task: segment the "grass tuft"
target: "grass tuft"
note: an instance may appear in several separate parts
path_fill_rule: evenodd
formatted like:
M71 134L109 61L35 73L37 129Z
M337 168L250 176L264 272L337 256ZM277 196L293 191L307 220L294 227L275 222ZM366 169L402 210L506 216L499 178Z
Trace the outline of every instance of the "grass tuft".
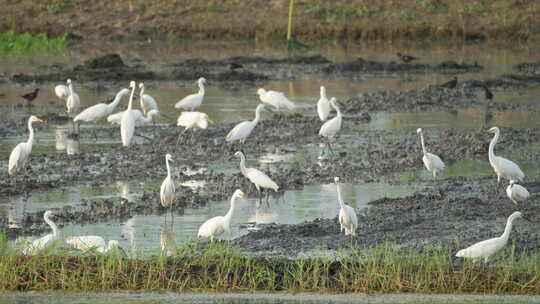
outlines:
M50 38L45 34L32 35L27 33L19 34L9 30L8 32L0 33L0 56L5 57L18 57L27 56L46 55L52 53L63 53L67 48L67 40L66 35L54 38Z

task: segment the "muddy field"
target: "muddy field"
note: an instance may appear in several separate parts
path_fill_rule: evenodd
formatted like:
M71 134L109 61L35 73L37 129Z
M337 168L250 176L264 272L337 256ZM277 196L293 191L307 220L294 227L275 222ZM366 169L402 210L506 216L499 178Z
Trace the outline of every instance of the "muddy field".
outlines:
M406 130L363 130L356 127L359 123L369 122L375 112L425 112L446 111L453 113L464 107L487 109L483 124L478 130L428 129L424 130L429 151L438 155L448 164L464 159L475 159L488 162L487 151L491 135L482 132L490 126L490 110L517 110L538 111L531 103L490 102L485 99L483 86L496 93L540 86L537 62L516 66L514 74L501 75L490 79L459 81L455 89L442 84L406 91L384 91L360 94L339 101L344 115L344 122L338 138L331 143L336 155L304 154L304 150L318 150L322 139L317 135L321 124L314 107L300 109L292 113L268 112L244 145L225 143L225 136L236 123L217 123L202 131L197 131L191 142L175 146L180 129L173 125L137 127L136 132L143 141L128 148L112 145L98 151L71 155L33 152L27 174L10 178L7 174L7 154L0 161L0 197L6 199L18 195L84 182L96 187L127 179L161 179L165 176L164 153L171 153L175 159L176 183L188 179L187 171L197 171L195 177L206 182L205 188L197 191L187 187L179 187L174 211L180 214L185 206L202 206L211 201L227 199L237 187L252 197L258 193L240 173L234 152L241 149L248 157L248 166L260 166L252 160L265 153L301 155L292 162L274 162L269 167L270 176L280 185L280 191L299 189L306 185L331 183L336 175L349 184L390 179L401 173L422 168L422 152L417 133ZM496 177L452 177L426 181L425 189L405 198L377 200L359 214L358 236L351 238L340 234L337 216L293 225L268 224L235 240L235 244L249 252L266 255L298 253L320 249L336 250L352 246L366 248L391 240L404 247L421 247L440 243L453 249L501 234L507 217L515 210L521 210L533 222L519 221L511 237L518 249L540 249L540 207L537 194L540 190L539 172L533 171L522 183L533 196L517 208L505 195L506 181L497 187ZM220 61L188 60L153 70L145 68L144 62L124 62L120 57L110 56L89 61L83 65L61 68L43 67L44 73L5 76L4 81L18 84L35 81L42 84L74 77L84 86L96 86L96 79L107 79L112 87L133 79L172 80L191 83L202 74L216 85L228 88L263 86L268 79L286 79L312 73L322 78L377 77L382 73L423 73L453 76L474 72L484 68L475 63L463 64L445 62L435 65L367 61L360 59L343 63L333 63L321 56L301 57L285 60L253 57L235 58ZM159 204L159 193L157 189L132 202L122 199L86 200L83 207L62 207L60 223L92 223L116 219L125 219L137 214L162 214L167 211ZM498 154L538 163L540 158L539 150L526 148L537 144L540 133L538 129L501 128L502 136L494 151ZM26 214L21 228L9 228L8 218L0 218L0 226L11 238L48 231L41 212ZM101 126L93 129L95 134L80 133L81 146L95 138L120 138L119 128ZM0 137L20 135L26 132L26 121L1 120ZM231 173L222 173L207 168L209 164L226 164L236 170ZM50 124L66 120L63 116L52 114L43 118ZM243 65L240 70L229 69L231 62ZM272 193L271 204L279 199L280 193Z

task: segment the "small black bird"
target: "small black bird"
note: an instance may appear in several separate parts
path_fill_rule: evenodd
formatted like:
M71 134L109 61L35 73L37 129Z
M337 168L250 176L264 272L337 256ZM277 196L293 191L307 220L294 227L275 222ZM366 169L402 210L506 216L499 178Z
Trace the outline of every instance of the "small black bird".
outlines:
M408 55L403 55L399 52L398 51L396 55L405 63L408 63L414 60L416 60L419 58Z
M485 99L490 101L492 100L494 96L492 92L490 91L488 87L484 85L483 87L485 94Z
M453 79L440 85L440 87L453 89L454 88L457 86L457 82L458 82L457 76L454 76Z
M39 92L40 88L36 88L33 92L25 94L20 97L24 98L28 103L31 103L37 96Z

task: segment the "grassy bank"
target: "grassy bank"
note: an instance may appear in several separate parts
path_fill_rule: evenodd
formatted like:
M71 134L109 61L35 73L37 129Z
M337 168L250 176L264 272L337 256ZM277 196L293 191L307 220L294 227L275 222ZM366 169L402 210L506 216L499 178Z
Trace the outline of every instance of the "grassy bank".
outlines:
M36 2L32 0L8 1L3 5L7 17L0 20L0 31L13 30L17 32L47 33L54 35L69 33L72 37L97 39L138 37L143 38L169 37L195 39L285 39L287 31L289 0L210 1L188 0L161 1L126 0L112 1L52 0ZM441 40L450 38L465 39L489 39L524 40L538 37L540 21L537 17L540 10L540 2L535 0L405 0L401 1L385 0L295 0L292 32L298 39L306 41L335 39L360 40L430 39Z
M480 265L467 262L461 263L452 258L452 253L445 249L435 248L420 252L412 250L398 251L388 244L369 251L369 257L359 253L332 259L324 258L302 259L260 258L243 255L230 246L215 244L202 248L192 244L180 248L176 256L167 258L159 256L147 259L129 259L117 254L98 256L73 256L56 254L32 256L22 256L5 247L0 258L0 291L40 291L47 290L94 291L139 290L153 291L160 290L183 291L245 291L334 292L393 293L397 292L440 293L540 294L540 256L513 256L511 250L509 255L501 256L489 265Z
M19 34L12 31L0 33L0 57L25 56L43 55L49 53L63 53L67 48L67 40L65 35L54 38L50 38L45 34L32 35L27 33Z

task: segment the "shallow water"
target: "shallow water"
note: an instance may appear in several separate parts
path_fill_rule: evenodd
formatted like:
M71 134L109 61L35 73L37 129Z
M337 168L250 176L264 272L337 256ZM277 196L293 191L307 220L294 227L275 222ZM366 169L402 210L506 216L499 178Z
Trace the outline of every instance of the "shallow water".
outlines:
M13 73L43 70L41 64L75 62L81 62L87 58L116 50L127 60L142 58L153 67L187 58L202 57L209 59L221 59L237 55L249 54L259 56L284 57L281 46L270 44L234 44L229 48L217 50L214 44L176 45L161 44L141 45L134 50L122 44L106 49L105 44L90 48L77 47L68 57L38 58L27 60L0 60L0 69L9 74ZM338 208L334 184L309 186L299 191L286 191L283 197L271 200L269 208L264 203L257 209L255 198L242 202L233 222L232 231L226 238L234 238L256 228L253 224L274 223L292 224L337 214ZM325 84L329 96L346 99L361 93L382 90L406 90L443 82L449 79L451 75L400 75L389 74L385 75L361 75L356 79L320 79L311 75L294 78L289 81L268 81L264 87L283 91L298 104L301 112L315 114L315 105L319 97L319 87ZM145 191L159 191L160 181L122 181L107 187L94 187L90 184L80 184L44 192L32 192L23 197L11 197L0 202L0 211L13 217L15 222L25 212L80 205L86 199L117 197L135 198ZM540 54L527 47L494 47L487 45L471 45L460 47L449 46L413 47L404 48L422 58L422 63L437 63L450 57L456 61L477 62L487 67L482 72L465 74L459 79L483 79L510 72L513 64L540 60ZM371 113L372 119L369 123L361 123L350 127L354 130L414 130L419 127L430 128L450 128L458 130L476 130L484 127L485 110L477 108L462 108L436 112L395 113L383 112ZM68 225L63 228L64 235L97 234L112 239L119 239L122 245L134 254L155 253L159 247L160 226L164 216L154 215L138 215L124 222L112 222L88 225ZM253 112L258 100L253 87L230 90L209 83L201 111L208 113L212 120L230 122L253 118ZM423 182L432 178L424 169L411 172L402 172L393 183L343 184L345 200L357 208L364 208L368 202L384 197L402 197L424 188ZM33 108L19 107L24 102L19 96L29 91L30 87L15 86L10 83L0 83L0 119L26 119L30 113L39 115L53 112L62 113L65 105L55 97L53 91L54 83L45 83ZM98 151L112 144L120 144L120 138L112 139L85 137L80 141L69 138L70 124L56 125L51 123L38 130L34 153L76 153ZM534 111L492 111L491 125L519 128L540 128L538 116L540 88L506 92L496 92L494 102L526 103L533 105ZM161 111L171 117L158 119L158 124L173 124L179 111L172 107L179 99L198 90L195 83L186 87L170 81L160 82L150 81L146 83L146 93L153 95L158 101ZM209 202L206 207L198 209L186 208L182 215L174 215L174 232L178 242L194 237L200 224L210 217L227 213L229 201ZM315 51L332 60L343 61L360 57L377 60L395 60L395 52L398 46L363 46L319 45ZM487 161L463 159L448 165L441 178L461 176L494 176ZM261 167L277 162L293 163L306 156L319 155L318 143L314 143L293 153L269 153L257 159ZM81 95L82 106L89 106L113 96L118 89L100 89L98 85L79 84L74 82L75 90ZM0 155L5 159L16 144L27 139L24 135L0 138ZM514 158L528 175L538 171L539 165ZM229 173L237 168L219 164L208 164L210 168L218 172ZM199 180L186 181L185 186L205 187ZM82 132L91 132L95 125L85 123L81 128ZM523 147L530 150L539 147ZM102 120L100 127L107 124Z

